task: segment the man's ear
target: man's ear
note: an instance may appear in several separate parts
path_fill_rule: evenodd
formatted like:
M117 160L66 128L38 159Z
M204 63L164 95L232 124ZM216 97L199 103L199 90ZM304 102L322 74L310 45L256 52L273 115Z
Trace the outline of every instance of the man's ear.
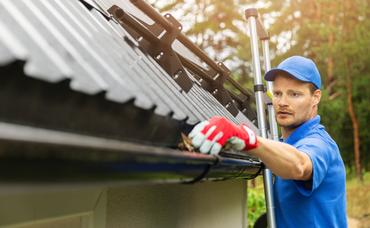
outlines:
M321 99L321 90L318 89L313 92L314 105L318 105Z

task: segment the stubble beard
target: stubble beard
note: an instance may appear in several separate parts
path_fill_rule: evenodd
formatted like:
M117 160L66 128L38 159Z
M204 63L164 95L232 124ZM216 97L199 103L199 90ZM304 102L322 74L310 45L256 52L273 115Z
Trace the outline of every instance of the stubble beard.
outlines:
M298 123L296 122L288 123L284 123L284 121L281 121L277 120L278 125L287 132L291 132L293 131L301 125L304 123L302 122Z

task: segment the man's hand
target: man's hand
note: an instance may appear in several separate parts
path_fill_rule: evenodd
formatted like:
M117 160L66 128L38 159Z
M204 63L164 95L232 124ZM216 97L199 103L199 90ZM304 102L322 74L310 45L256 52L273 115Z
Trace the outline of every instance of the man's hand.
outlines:
M231 144L232 149L239 150L248 150L253 149L257 147L257 139L255 133L251 129L244 125L237 126L223 117L213 117L207 121L204 121L196 125L190 133L188 137L192 139L192 143L195 148L200 148L200 153L214 154L218 154L223 146L227 143Z

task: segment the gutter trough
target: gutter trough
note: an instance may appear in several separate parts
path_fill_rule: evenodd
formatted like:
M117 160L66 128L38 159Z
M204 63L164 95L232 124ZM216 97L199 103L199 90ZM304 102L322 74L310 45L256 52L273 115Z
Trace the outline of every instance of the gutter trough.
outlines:
M59 183L98 183L153 182L158 183L162 182L191 183L208 180L220 180L242 178L248 179L257 176L261 168L261 163L254 159L246 157L244 159L220 156L207 155L154 146L142 145L138 143L127 142L70 133L0 122L0 173L0 183L12 184Z

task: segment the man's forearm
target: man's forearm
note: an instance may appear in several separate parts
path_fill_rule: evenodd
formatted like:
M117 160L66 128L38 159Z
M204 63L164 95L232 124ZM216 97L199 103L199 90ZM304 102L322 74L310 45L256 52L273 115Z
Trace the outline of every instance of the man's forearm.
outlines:
M288 144L258 137L259 146L256 149L247 151L250 154L259 157L270 170L275 174L285 179L306 180L310 180L312 173L312 163L308 155L299 151L294 147Z

